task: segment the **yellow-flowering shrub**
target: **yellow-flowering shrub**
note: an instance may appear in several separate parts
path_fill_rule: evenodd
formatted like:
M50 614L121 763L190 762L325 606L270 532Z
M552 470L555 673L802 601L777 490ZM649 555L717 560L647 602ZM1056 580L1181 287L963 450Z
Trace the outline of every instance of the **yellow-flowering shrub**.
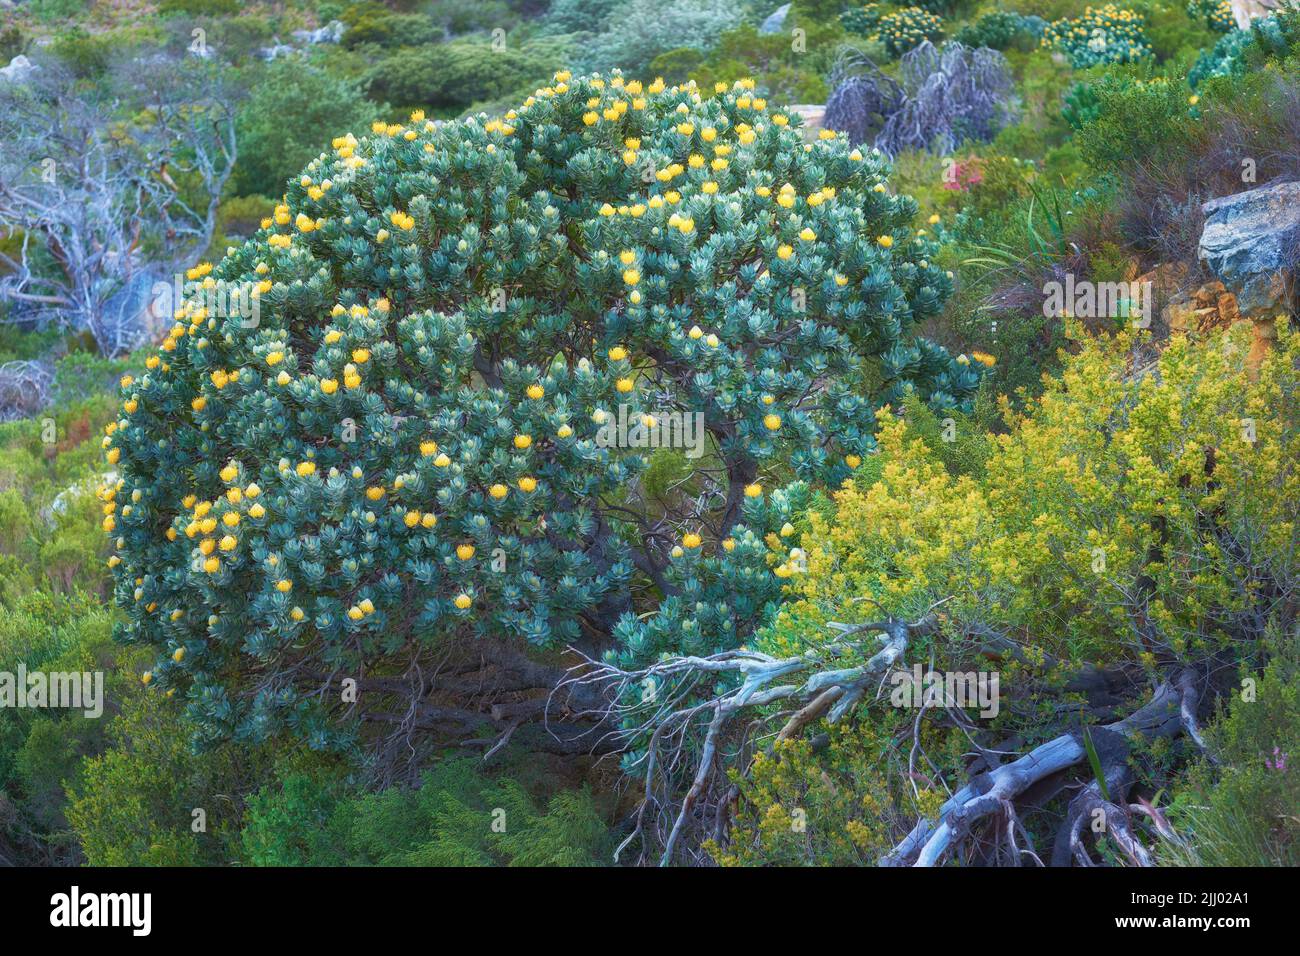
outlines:
M324 747L334 731L311 684L332 674L404 673L421 653L470 637L558 648L598 632L633 658L736 645L780 596L780 580L763 565L762 534L786 522L796 499L780 482L837 483L872 445L875 407L915 390L939 408L960 408L976 390L980 373L914 333L951 294L951 274L933 264L936 243L911 233L915 202L885 191L886 161L831 132L805 144L798 117L769 105L746 80L715 91L564 72L501 118L373 124L370 136L342 135L294 181L256 235L215 265L191 269L175 322L146 372L121 381L122 412L102 441L117 480L104 488L103 529L112 539L116 599L127 615L120 637L158 649L151 687L185 693L204 740L266 736L287 725ZM661 524L637 482L655 451L688 447L706 486ZM221 307L217 285L247 292L253 315ZM711 540L689 549L675 542L704 528Z
M948 420L937 432L924 414L880 412L879 453L821 509L813 507L802 543L808 571L786 582L797 595L754 645L781 657L825 644L826 621L854 623L890 617L912 620L940 601L944 626L931 645L910 648L907 659L957 671L1000 666L1003 707L993 726L998 738L1016 736L1026 748L1061 730L1043 718L1054 698L1033 691L1083 663L1132 672L1135 706L1158 675L1186 665L1211 671L1218 662L1259 662L1266 628L1292 634L1300 486L1297 387L1300 382L1300 336L1280 320L1279 344L1254 375L1246 359L1250 334L1245 326L1217 341L1172 340L1155 361L1133 334L1087 342L1021 415L1003 400L1004 429L962 434L971 422ZM962 784L960 755L969 743L957 730L928 731L926 777L910 786L905 743L901 769L894 739L900 713L884 703L862 712L852 733L837 728L819 755L788 746L754 765L731 846L714 851L725 862L847 861L852 853L899 839L934 789L931 775L943 771L953 791ZM1021 647L1018 661L990 665L974 637L976 626L1005 635ZM777 825L797 806L804 809L809 835L796 840ZM867 797L872 809L827 795L838 786ZM944 433L967 449L963 456L949 455ZM911 740L911 713L901 736Z

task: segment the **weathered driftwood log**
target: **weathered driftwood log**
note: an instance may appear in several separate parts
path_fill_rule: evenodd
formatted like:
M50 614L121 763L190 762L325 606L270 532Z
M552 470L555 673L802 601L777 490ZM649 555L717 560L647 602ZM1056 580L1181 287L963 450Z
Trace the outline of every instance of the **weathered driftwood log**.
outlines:
M886 866L908 865L931 866L937 863L954 840L967 833L975 821L997 810L1007 801L1012 801L1038 781L1083 762L1087 755L1081 731L1056 736L1013 762L977 776L941 806L937 822L923 820L879 863ZM1099 729L1128 738L1173 736L1184 729L1184 698L1191 692L1166 681L1158 687L1150 702L1130 716ZM1066 818L1073 829L1082 815L1100 806L1100 789L1094 800L1082 794L1075 814ZM1123 815L1116 806L1111 821L1118 822ZM1194 681L1184 681L1181 674L1179 682L1194 688Z

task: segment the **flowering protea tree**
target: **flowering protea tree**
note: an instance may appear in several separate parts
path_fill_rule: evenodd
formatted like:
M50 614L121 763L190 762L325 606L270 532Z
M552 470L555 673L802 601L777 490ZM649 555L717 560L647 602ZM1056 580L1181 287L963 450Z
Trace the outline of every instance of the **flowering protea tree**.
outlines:
M377 126L369 137L344 136L304 171L259 233L216 266L192 270L189 301L145 373L122 381L123 412L103 442L120 478L102 492L126 640L153 645L160 655L146 681L187 700L201 740L262 738L286 726L324 746L347 715L396 726L404 748L416 728L494 743L542 712L559 671L524 658L516 649L572 646L638 660L668 649L706 652L736 646L773 607L792 568L780 536L810 485L839 485L872 449L875 409L914 388L940 407L963 405L979 381L975 371L909 331L942 307L951 278L929 262L934 244L911 229L916 203L886 191L884 163L829 133L806 145L795 119L767 105L746 81L714 92L564 74L501 119ZM250 290L253 312L213 309L207 293L234 285ZM703 426L697 447L681 445L692 420ZM594 741L545 738L553 746L590 749Z

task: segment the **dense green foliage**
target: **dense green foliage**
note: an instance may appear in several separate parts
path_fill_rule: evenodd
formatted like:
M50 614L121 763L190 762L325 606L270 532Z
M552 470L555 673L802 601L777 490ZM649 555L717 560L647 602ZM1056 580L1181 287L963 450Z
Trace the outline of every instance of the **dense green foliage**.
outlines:
M377 126L373 138L337 137L333 156L312 162L264 229L212 270L212 281L253 286L261 312L252 330L240 315L211 315L202 303L208 267L192 269L191 298L144 375L122 379L123 413L103 442L121 478L103 491L126 641L155 646L154 687L185 692L202 741L262 739L284 724L321 746L330 735L324 717L289 690L244 696L239 672L302 654L296 667L353 668L458 636L504 633L538 646L577 639L582 615L623 612L617 635L629 655L653 653L666 639L702 647L733 646L763 614L779 582L752 567L756 539L737 525L738 548L702 560L699 543L629 561L638 530L603 502L635 479L646 459L600 439L606 417L649 414L639 388L672 395L672 408L701 414L730 477L729 502L713 508L728 533L740 517L761 533L790 510L779 494L765 500L759 472L825 481L845 475L871 446L871 418L878 404L916 389L940 408L959 407L973 392L979 376L909 330L940 310L951 280L927 260L935 246L906 230L915 205L882 189L886 166L831 135L806 152L797 128L740 84L705 100L694 89L560 76L503 121ZM638 568L682 579L682 597L708 601L710 614L685 616L675 599L649 620L627 613L626 593ZM878 382L872 394L853 390L866 359ZM826 395L806 399L816 376L829 383ZM693 322L712 314L707 334Z
M1137 340L1112 319L1070 328L1041 312L1043 283L1064 274L1116 282L1170 261L1195 266L1200 201L1242 189L1240 158L1258 160L1260 181L1296 175L1300 14L1282 11L1239 30L1217 0L1088 6L1080 0L884 3L797 0L777 33L757 29L779 2L620 0L242 3L184 0L141 5L32 0L6 12L0 56L55 57L89 89L162 47L184 51L202 26L211 60L241 86L236 170L219 202L210 249L186 280L191 299L163 344L110 362L0 302L0 363L38 361L54 372L45 408L0 426L0 670L102 672L104 714L24 707L0 713L0 863L123 865L608 865L643 783L616 782L581 757L529 753L521 731L491 762L431 743L407 766L375 746L376 732L337 703L337 677L390 678L443 653L504 638L549 664L568 643L618 666L745 647L786 655L822 646L826 622L915 615L943 598L944 625L908 658L979 667L963 626L977 620L1016 636L1029 656L1003 668L1016 699L986 728L1027 748L1060 731L1064 675L1084 660L1134 677L1117 714L1139 705L1171 660L1214 672L1203 755L1185 737L1134 747L1135 797L1162 811L1176 837L1142 833L1164 865L1296 865L1300 681L1292 601L1255 614L1261 567L1286 589L1293 578L1296 338L1287 331L1260 376L1245 368L1247 337ZM723 865L871 864L968 776L970 739L950 726L865 702L850 718L765 750L736 774L731 831L696 855ZM900 53L945 37L1006 52L1018 114L990 141L884 158L805 129L786 103L821 104L865 55L896 80ZM628 410L704 413L703 449L609 447L597 437ZM256 328L199 302L213 283L248 283L260 299ZM1135 642L1124 605L1143 573L1158 646ZM1205 536L1211 518L1250 544L1254 565ZM1057 797L1026 823L1041 848L1065 807ZM1168 561L1149 562L1156 518L1168 521ZM341 43L292 39L337 18ZM1198 470L1208 446L1219 456L1213 481Z
M320 129L363 132L380 115L379 107L365 99L359 83L332 76L327 71L282 58L268 66L264 77L241 108L237 126L238 143L241 155L237 167L236 187L242 194L281 195L289 179L321 151Z
M515 779L489 780L478 771L472 758L448 757L422 776L419 788L394 787L376 795L352 796L336 783L323 783L303 774L290 775L274 790L265 790L251 798L243 841L250 862L256 865L512 866L587 866L608 864L611 847L607 823L586 791L562 791L551 796L542 811Z

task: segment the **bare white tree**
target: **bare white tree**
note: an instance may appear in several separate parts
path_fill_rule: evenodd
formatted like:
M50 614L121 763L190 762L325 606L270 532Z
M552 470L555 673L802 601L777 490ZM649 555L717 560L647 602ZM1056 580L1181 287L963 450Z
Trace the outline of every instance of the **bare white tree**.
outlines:
M102 355L117 355L137 345L144 331L137 320L155 282L168 280L208 245L214 232L221 193L237 158L234 117L239 96L218 65L193 57L158 56L115 65L100 83L80 80L54 59L41 58L21 81L0 84L0 235L14 241L0 253L0 301L10 302L12 314L90 333Z

